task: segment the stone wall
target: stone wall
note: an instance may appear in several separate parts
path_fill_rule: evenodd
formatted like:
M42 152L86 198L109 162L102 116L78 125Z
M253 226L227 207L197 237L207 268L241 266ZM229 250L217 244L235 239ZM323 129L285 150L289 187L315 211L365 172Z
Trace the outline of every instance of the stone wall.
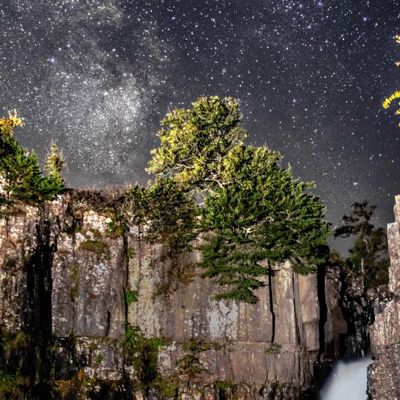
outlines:
M20 383L38 390L24 389L26 398L45 398L43 394L57 398L118 398L155 399L169 398L204 399L296 399L314 387L314 368L320 351L319 328L319 311L316 275L302 276L293 273L289 264L277 266L271 289L266 278L264 287L258 291L259 302L255 304L240 304L236 302L213 300L216 288L209 280L199 277L195 265L200 256L199 252L177 255L163 245L147 243L143 238L140 227L134 226L122 235L110 232L111 217L105 213L96 212L85 204L76 204L70 192L41 210L22 204L16 204L15 211L0 223L0 327L2 336L11 337L16 350L6 350L0 369L17 373L16 380L27 374L30 383ZM15 340L23 332L29 345L36 349L29 368L22 367L29 356ZM134 334L133 341L137 347L136 354L127 354L127 336L129 332ZM49 313L42 314L33 311L48 307ZM18 366L10 360L16 353L19 358ZM127 292L133 295L127 303ZM49 275L44 271L47 264Z
M368 373L369 399L374 400L395 400L400 399L400 383L399 379L400 375L400 196L396 196L396 203L394 208L395 222L388 225L388 242L390 259L389 280L389 290L392 296L391 301L381 301L376 304L375 315L375 320L370 330L371 344L371 350L374 361L370 366Z

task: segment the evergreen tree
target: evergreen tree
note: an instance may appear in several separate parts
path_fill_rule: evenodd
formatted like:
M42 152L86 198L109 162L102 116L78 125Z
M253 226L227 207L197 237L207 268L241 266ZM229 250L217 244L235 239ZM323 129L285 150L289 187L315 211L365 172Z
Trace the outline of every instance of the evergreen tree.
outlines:
M148 172L155 174L157 179L172 179L188 190L199 189L218 183L217 169L221 161L234 146L242 143L247 134L241 125L241 116L239 110L239 101L229 97L221 99L217 96L202 97L192 103L192 109L178 109L168 113L162 123L162 128L158 134L161 142L160 147L152 151L153 156L149 164Z
M289 260L296 271L305 274L313 271L315 266L324 261L323 250L328 232L327 223L323 219L324 208L319 199L306 192L311 185L292 178L291 169L282 169L279 165L280 155L264 147L238 146L231 151L223 162L220 169L220 179L226 184L207 197L203 213L203 225L210 233L204 249L203 267L207 269L203 276L215 277L218 284L226 288L216 297L251 302L257 301L255 290L263 285L260 277L271 273L271 268L265 265L265 260L273 264Z
M342 272L346 275L345 279L347 280L353 277L361 277L364 283L365 289L374 288L382 284L388 284L388 268L389 264L386 233L384 229L380 227L376 227L372 224L371 219L376 208L376 206L370 204L366 200L355 203L351 206L352 210L351 214L343 216L343 224L334 230L334 237L353 238L353 245L349 251L350 255L346 258L342 264Z
M174 182L174 189L183 191L195 201L205 201L198 221L202 230L207 233L203 249L205 276L212 277L225 289L218 297L252 302L256 301L255 290L262 285L261 275L271 274L271 267L266 267L264 262L274 263L290 260L297 272L308 273L320 260L320 248L324 246L329 229L323 217L323 207L319 199L306 192L312 186L293 178L290 169L282 169L279 164L280 155L264 147L247 146L243 144L246 133L242 126L238 100L230 98L221 99L213 96L201 98L194 102L191 109L179 109L167 114L160 132L161 146L154 151L148 170L156 175L156 182L163 186L169 181Z
M56 143L51 143L50 151L47 157L44 169L49 177L50 177L56 181L60 182L62 185L64 182L61 172L64 166L65 161L62 152L59 148Z
M9 114L9 117L0 119L0 176L3 182L3 190L7 202L16 199L33 203L37 203L46 200L52 200L63 190L63 182L51 176L46 177L42 174L37 156L34 152L28 152L18 143L13 134L14 128L23 124L21 119L15 114Z
M152 242L157 241L168 244L174 252L178 252L187 249L189 241L194 238L197 231L196 226L196 216L198 213L198 207L190 197L173 181L169 179L163 179L146 188L137 185L130 188L126 194L123 209L124 216L129 222L139 226L146 226L146 239Z

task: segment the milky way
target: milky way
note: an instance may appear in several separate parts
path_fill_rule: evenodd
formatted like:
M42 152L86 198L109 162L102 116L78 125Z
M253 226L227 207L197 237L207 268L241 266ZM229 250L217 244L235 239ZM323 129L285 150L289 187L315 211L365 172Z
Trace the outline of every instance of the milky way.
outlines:
M43 159L51 139L56 141L64 150L68 165L66 176L69 184L75 186L100 186L147 180L144 170L151 148L157 145L156 133L159 121L168 109L187 105L199 95L230 95L241 98L245 124L249 132L249 143L265 144L283 154L285 164L290 162L297 177L317 182L317 192L328 206L328 216L335 221L344 213L352 202L366 198L380 207L379 222L392 220L391 209L394 194L400 191L400 130L392 113L381 109L382 100L400 85L400 72L394 65L400 51L393 38L400 30L400 2L379 0L356 2L348 0L292 1L285 0L211 1L175 0L133 1L65 0L3 0L0 10L0 69L1 87L0 106L3 111L16 108L26 119L26 127L17 135L23 144L36 150Z

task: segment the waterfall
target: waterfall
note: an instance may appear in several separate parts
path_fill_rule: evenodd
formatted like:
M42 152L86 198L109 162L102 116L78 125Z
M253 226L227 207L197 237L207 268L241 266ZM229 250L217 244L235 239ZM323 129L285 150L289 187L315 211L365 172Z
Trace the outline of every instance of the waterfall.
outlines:
M370 357L348 362L338 362L324 387L321 392L321 400L366 400L367 396L366 392L367 388L367 368L371 361Z

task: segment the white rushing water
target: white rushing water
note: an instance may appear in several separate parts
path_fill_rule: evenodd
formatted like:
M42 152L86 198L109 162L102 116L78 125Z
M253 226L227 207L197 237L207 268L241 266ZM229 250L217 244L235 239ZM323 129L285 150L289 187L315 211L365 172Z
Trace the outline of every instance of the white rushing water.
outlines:
M366 392L367 388L367 367L371 362L371 358L364 358L362 359L345 363L340 361L335 367L327 382L321 392L321 400L366 400L367 396Z

